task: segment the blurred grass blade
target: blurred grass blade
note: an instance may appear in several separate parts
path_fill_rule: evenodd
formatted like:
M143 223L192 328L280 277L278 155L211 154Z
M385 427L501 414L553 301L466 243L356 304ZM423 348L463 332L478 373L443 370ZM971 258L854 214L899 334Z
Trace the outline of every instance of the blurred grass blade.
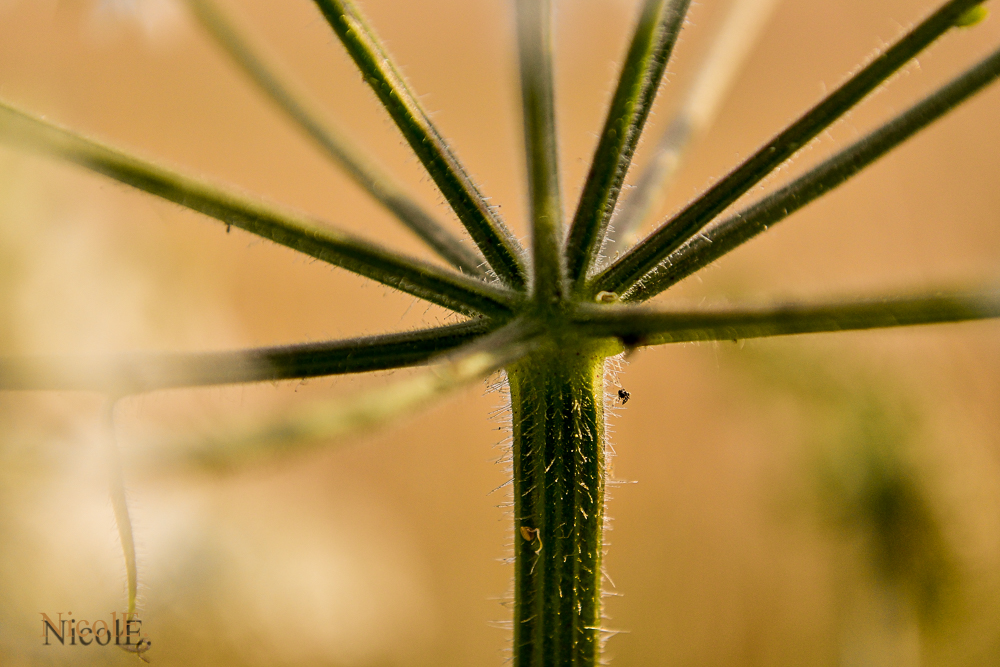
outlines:
M550 0L516 0L520 74L533 245L534 293L544 303L560 302L564 296L564 272L562 248L563 231L554 104L552 61L552 9Z
M866 96L912 58L954 26L960 17L984 0L950 0L852 77L848 81L775 137L735 169L602 272L592 282L591 287L594 294L604 291L621 294L630 288L662 260L693 236L717 215L799 150Z
M583 284L600 248L633 155L688 9L689 0L645 0L619 79L570 230L567 245L568 276L575 287Z
M110 497L125 562L127 578L127 614L130 619L136 610L137 586L137 564L134 538L124 483L124 478L115 430L114 411L118 399L109 399L104 410L104 435Z
M734 340L808 333L860 330L986 319L1000 317L1000 289L991 288L973 291L939 292L927 295L863 300L850 300L813 304L786 304L761 307L706 309L691 312L654 310L633 306L610 307L585 304L573 319L582 331L591 336L619 338L626 347L695 341Z
M422 364L435 356L466 344L488 333L497 325L481 320L472 320L458 324L423 330L333 341L224 352L137 354L90 358L40 357L0 358L0 390L69 390L100 391L123 395L169 388L286 380L393 369Z
M662 203L679 169L688 145L712 125L736 78L767 22L780 0L735 0L705 57L680 109L668 125L639 177L635 186L612 219L607 238L607 252L622 251L636 242L639 231Z
M267 62L258 48L254 48L212 0L186 0L199 22L253 82L331 158L360 186L419 237L440 256L464 273L484 277L483 259L466 247L417 203L400 185L360 148L351 142L344 133L330 123L321 120L321 115L302 93L293 91L290 85L282 83L287 77L278 75L278 66Z
M502 315L508 313L512 297L509 292L476 279L439 268L429 263L403 256L360 238L247 199L191 178L177 174L82 137L6 105L0 103L0 140L56 156L247 231L308 255L447 308L468 314Z
M521 256L522 248L478 190L394 65L374 32L350 0L315 0L316 4L411 147L476 243L491 267L504 282L516 289L523 289L526 281Z
M911 108L775 192L733 216L713 225L678 249L631 290L623 295L621 300L639 302L652 297L731 251L846 181L1000 77L1000 49L992 54Z
M448 393L487 376L517 361L536 347L534 336L537 332L533 326L522 321L516 321L503 328L450 354L438 365L413 377L399 381L384 388L366 391L355 397L320 402L263 423L237 425L191 443L158 443L136 455L137 462L151 464L157 468L191 466L220 471L269 461L276 457L304 451L328 441L384 426L427 405Z

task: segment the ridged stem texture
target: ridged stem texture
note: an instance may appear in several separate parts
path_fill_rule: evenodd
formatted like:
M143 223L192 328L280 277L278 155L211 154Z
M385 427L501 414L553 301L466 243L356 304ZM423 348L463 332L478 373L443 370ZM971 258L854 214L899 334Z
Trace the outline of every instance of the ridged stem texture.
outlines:
M515 595L514 618L514 663L516 667L563 665L586 666L598 664L600 649L602 535L604 518L605 435L603 397L603 373L605 350L594 346L556 345L545 349L508 368L513 417Z

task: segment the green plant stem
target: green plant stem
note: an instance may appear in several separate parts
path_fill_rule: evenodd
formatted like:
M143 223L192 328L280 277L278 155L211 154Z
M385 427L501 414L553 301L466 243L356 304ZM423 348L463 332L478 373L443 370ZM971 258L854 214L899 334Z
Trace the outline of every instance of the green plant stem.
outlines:
M606 238L607 252L619 249L624 250L636 242L638 231L662 203L682 162L686 150L691 142L710 127L764 26L780 0L735 0L699 69L680 109L667 126L632 190L612 219Z
M461 221L497 275L512 288L523 289L526 283L521 257L522 248L481 194L413 94L374 33L353 3L348 0L315 0L316 4L405 138Z
M404 188L363 151L347 138L343 132L328 122L324 122L313 104L300 93L293 93L291 86L282 83L287 77L278 75L277 65L268 63L238 30L212 0L187 0L188 4L203 27L252 81L354 181L419 237L440 256L456 268L470 275L485 277L482 258L466 247L407 193Z
M567 243L567 259L569 280L577 287L582 286L602 242L631 160L689 6L689 0L646 0L632 39L571 227Z
M950 0L802 117L780 133L739 166L641 242L595 277L591 283L591 294L605 291L622 294L666 257L710 222L717 215L810 141L888 78L908 61L955 25L957 20L970 9L984 0Z
M0 103L0 139L58 157L267 239L449 309L468 314L508 315L514 295L509 291L413 258L408 258L360 238L248 200L188 177L182 176L82 137Z
M679 248L620 298L623 302L639 302L649 299L726 254L846 181L1000 77L1000 49L909 109L767 197L730 217L711 226Z
M1000 317L1000 290L994 288L976 291L944 292L929 295L863 300L851 300L812 304L790 304L691 311L662 311L632 306L612 307L584 304L575 315L574 322L582 334L597 337L616 337L627 347L694 341L733 340L810 333L860 330L987 319Z
M137 564L135 544L124 482L124 475L115 432L114 411L117 404L117 398L109 398L105 407L103 418L105 434L105 454L109 485L109 492L124 558L126 569L127 593L127 614L130 619L136 610L137 588Z
M445 395L517 362L538 347L539 326L520 318L498 330L434 360L439 363L418 375L350 397L318 402L273 419L223 427L194 441L179 442L175 441L160 442L137 453L138 462L164 469L168 467L197 467L220 472L306 451L312 447L354 434L380 428L437 400Z
M518 0L516 4L521 89L532 230L533 272L533 291L540 305L562 302L565 295L562 243L563 231L555 121L552 65L551 0Z
M469 343L478 337L488 334L499 323L483 320L472 321L431 329L343 340L227 352L136 354L89 358L43 357L0 357L0 390L98 391L124 395L171 388L254 382L266 382L393 369L422 364L436 356Z
M607 345L554 341L507 369L512 404L515 583L513 664L517 667L560 665L589 666L599 664L605 473L604 376L604 358L613 351Z

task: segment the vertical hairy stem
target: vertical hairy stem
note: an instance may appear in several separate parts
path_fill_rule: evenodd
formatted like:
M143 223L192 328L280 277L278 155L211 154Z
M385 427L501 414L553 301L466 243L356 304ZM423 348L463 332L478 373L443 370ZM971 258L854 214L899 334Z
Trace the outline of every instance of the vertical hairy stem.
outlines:
M561 344L532 355L508 369L513 416L515 596L514 619L514 666L521 667L549 665L593 666L600 660L600 597L605 460L603 398L603 361L607 351L591 346Z

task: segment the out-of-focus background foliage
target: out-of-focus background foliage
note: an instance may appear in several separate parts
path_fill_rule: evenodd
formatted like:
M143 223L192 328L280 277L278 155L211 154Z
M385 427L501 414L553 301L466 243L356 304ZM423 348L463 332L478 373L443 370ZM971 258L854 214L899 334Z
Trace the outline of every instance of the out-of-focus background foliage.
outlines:
M614 478L634 482L611 488L607 607L610 655L616 665L979 665L1000 663L1000 328L993 322L906 330L650 349L634 353L620 381L633 398L614 418ZM141 467L126 472L139 553L141 609L155 665L490 665L506 659L509 521L502 453L501 397L482 385L400 425L295 459L227 477L163 475ZM79 170L0 147L0 353L89 353L131 350L210 350L314 340L435 325L446 313ZM92 136L311 213L414 254L427 254L319 155L241 76L184 13L166 0L0 0L0 98ZM688 304L889 292L1000 278L1000 88L995 86L858 178L664 297ZM40 612L95 619L124 607L124 570L101 463L100 396L0 394L0 665L118 665L136 658L110 649L41 646ZM526 234L510 3L478 0L366 0L363 6L457 152L515 229ZM691 198L935 4L927 0L786 0L772 20L710 136L698 145L662 214ZM228 6L344 126L444 217L447 211L310 1L226 0ZM573 0L558 4L558 106L567 207L575 202L637 3L632 0ZM168 392L127 399L117 409L117 429L123 450L153 431L195 435L229 419L266 417L289 406L391 383L400 374ZM1000 19L949 36L768 182L776 184L908 104L1000 41ZM665 124L727 2L696 3L651 123L653 134Z

